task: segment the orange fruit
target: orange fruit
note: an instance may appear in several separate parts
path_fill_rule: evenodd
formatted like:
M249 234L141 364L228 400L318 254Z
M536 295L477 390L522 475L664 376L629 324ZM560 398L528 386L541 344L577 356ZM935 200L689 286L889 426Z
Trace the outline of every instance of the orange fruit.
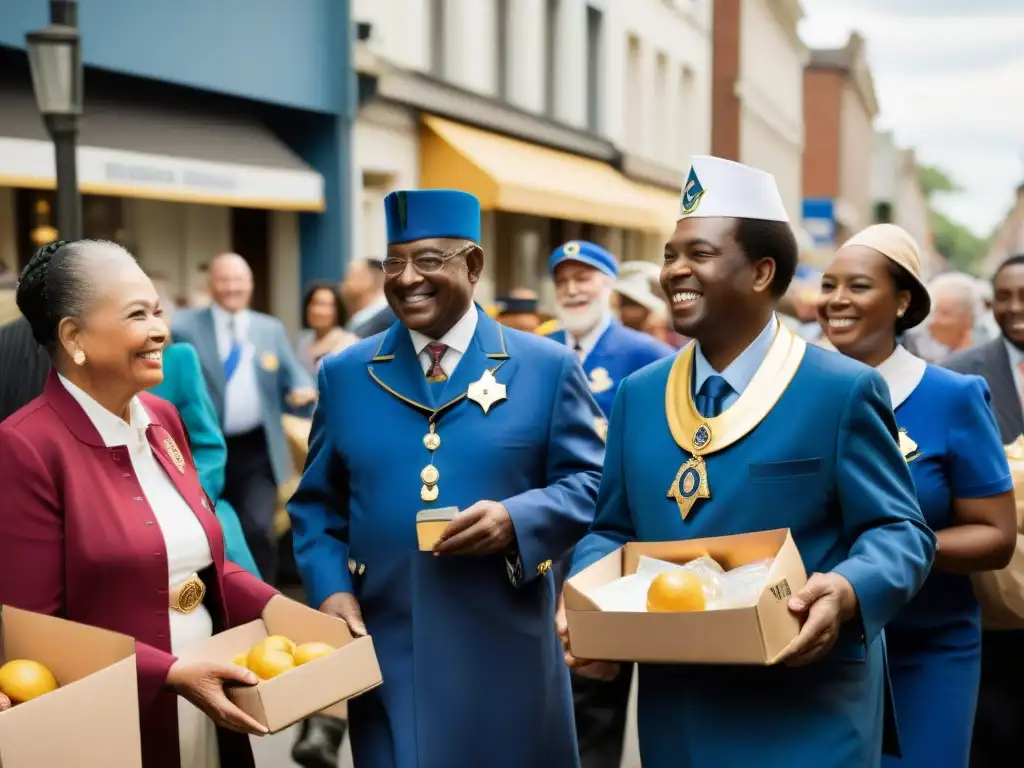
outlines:
M302 665L309 662L327 655L335 650L333 646L320 642L311 642L297 646L293 654L296 665Z
M247 660L248 652L242 652L233 657L232 663L239 666L246 667L247 665Z
M0 691L15 703L25 702L55 690L58 686L56 679L50 670L38 662L27 660L13 660L0 667Z
M703 611L706 607L705 595L702 582L695 574L674 570L661 573L656 576L649 587L647 598L647 611L652 612L678 612Z
M293 641L284 636L278 635L273 635L266 638L258 644L270 649L283 650L289 653L293 653L295 649L296 645Z
M292 669L296 666L294 658L286 651L272 649L268 650L254 649L249 655L247 660L249 669L261 679L268 680Z

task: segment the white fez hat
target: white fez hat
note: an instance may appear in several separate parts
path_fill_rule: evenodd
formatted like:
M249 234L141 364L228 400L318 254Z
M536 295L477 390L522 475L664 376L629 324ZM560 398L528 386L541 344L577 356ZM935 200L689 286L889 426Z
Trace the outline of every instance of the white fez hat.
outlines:
M700 217L719 217L742 218L789 222L789 218L786 212L773 175L742 164L712 156L697 155L692 158L692 165L682 187L678 220Z

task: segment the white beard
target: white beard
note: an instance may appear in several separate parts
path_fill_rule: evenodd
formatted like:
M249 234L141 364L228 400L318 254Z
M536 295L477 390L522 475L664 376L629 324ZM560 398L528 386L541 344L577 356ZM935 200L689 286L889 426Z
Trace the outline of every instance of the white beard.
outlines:
M577 340L595 328L609 309L613 290L610 285L590 303L583 307L567 310L559 305L557 312L560 322Z

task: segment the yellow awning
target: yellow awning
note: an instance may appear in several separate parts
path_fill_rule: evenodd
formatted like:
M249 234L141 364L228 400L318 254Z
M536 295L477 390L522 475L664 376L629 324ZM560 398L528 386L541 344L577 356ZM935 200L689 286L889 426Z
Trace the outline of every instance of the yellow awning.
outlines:
M680 196L678 190L670 191L658 186L643 184L639 184L640 189L650 198L651 209L657 213L661 226L657 231L667 237L674 232L679 217L680 205Z
M653 195L605 163L546 148L433 116L425 116L421 140L421 188L452 188L464 190L478 197L483 210L518 213L662 233L666 228L665 209L655 204ZM674 215L670 214L669 223L675 223Z

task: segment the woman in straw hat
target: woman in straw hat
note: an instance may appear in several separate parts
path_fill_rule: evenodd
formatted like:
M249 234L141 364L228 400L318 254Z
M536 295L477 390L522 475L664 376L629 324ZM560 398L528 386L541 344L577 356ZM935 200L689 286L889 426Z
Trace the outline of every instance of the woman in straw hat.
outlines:
M899 430L900 447L911 468L922 512L937 534L939 547L933 569L921 591L886 629L889 664L903 759L883 757L883 764L894 767L967 766L980 674L980 613L968 573L1004 568L1015 548L1015 510L1010 471L989 402L989 390L981 377L959 375L924 362L896 343L897 335L921 323L929 313L930 299L920 277L919 249L912 237L896 225L882 224L869 227L844 243L824 273L818 311L824 333L839 352L875 368L887 382Z

